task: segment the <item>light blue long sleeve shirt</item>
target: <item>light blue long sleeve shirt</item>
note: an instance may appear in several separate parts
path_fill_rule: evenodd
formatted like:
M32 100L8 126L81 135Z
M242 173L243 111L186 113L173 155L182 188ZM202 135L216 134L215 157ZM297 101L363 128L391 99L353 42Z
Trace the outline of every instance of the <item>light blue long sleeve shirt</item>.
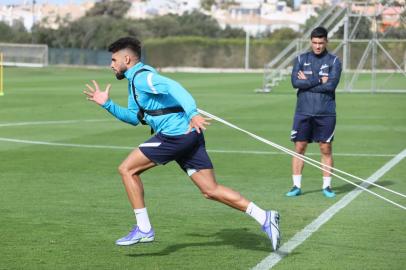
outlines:
M102 107L104 108L119 120L134 125L138 125L139 121L137 115L139 108L134 99L132 88L132 81L134 80L135 90L137 97L137 101L144 110L154 110L177 106L181 106L185 112L167 114L158 116L153 116L145 114L144 119L156 133L160 132L166 135L173 136L184 134L188 130L190 121L192 117L198 114L196 104L193 98L186 89L181 86L178 82L158 74L156 70L152 67L139 62L124 73L125 76L128 80L128 101L127 108L117 105L110 98ZM134 74L141 69L147 69L148 71L141 72L134 78Z

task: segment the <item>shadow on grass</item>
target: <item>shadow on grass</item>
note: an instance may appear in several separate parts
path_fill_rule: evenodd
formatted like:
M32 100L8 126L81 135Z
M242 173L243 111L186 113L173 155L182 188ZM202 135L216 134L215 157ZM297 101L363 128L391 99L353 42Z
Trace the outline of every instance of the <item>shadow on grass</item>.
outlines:
M238 249L243 249L270 252L272 251L271 244L269 240L265 234L261 235L252 233L248 231L248 229L243 228L241 229L224 229L214 234L186 234L185 239L188 237L194 238L199 237L207 239L214 239L211 241L201 242L197 242L179 243L167 246L167 247L160 251L147 253L139 253L139 251L136 253L126 255L132 257L153 256L166 256L176 252L182 249L194 247L200 247L198 248L207 247L232 246Z
M333 187L333 191L337 194L347 193L355 189L356 187L353 185L348 183L339 186ZM391 181L380 181L375 184L378 184L385 187L393 185L393 182ZM301 194L304 195L312 193L319 192L321 193L322 189L321 188L315 190L305 191ZM377 189L377 187L371 186L370 185L369 189ZM357 184L360 184L360 181L356 180L358 182L356 182L352 180L351 181Z
M354 185L350 184L344 184L333 189L335 190L337 194L343 193L347 193L355 189L356 188ZM379 181L375 183L381 186L386 187L390 186L394 184L394 182L390 181ZM371 185L367 188L370 189L379 189L376 187ZM356 184L360 184L359 180ZM355 182L354 180L353 182Z
M343 184L345 185L336 186L332 188L333 190L337 195L343 193L347 193L354 189L356 187L350 184ZM305 191L301 194L304 195L314 193L318 193L322 194L322 188L313 190Z

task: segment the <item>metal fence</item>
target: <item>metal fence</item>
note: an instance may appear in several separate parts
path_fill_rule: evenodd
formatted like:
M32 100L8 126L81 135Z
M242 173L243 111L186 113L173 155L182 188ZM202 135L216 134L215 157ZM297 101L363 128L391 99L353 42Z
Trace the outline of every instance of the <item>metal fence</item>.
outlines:
M66 48L62 49L58 48L49 48L49 65L70 65L93 66L108 66L111 60L111 55L109 52L100 50L78 49L72 48Z

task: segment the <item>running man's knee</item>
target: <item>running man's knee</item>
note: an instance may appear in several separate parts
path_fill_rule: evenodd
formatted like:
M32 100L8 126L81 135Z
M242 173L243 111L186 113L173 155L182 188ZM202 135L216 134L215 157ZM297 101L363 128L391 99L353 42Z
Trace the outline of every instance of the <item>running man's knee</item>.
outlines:
M201 192L206 199L215 200L216 200L218 192L217 193L218 188L217 184L215 187L206 188L201 190Z
M130 168L127 164L123 163L119 165L118 170L119 174L122 176L132 175L137 174L140 170L136 168Z
M118 171L121 176L128 174L129 171L128 170L127 166L123 165L125 164L120 164L118 168Z
M121 176L125 177L130 176L138 175L142 173L144 171L155 166L156 166L156 164L147 158L139 149L136 149L132 152L131 152L129 156L119 165L118 170Z
M202 194L205 198L213 200L217 200L218 198L221 194L221 186L217 183L215 178L213 169L203 169L196 172L191 175L190 176L193 181L198 187Z

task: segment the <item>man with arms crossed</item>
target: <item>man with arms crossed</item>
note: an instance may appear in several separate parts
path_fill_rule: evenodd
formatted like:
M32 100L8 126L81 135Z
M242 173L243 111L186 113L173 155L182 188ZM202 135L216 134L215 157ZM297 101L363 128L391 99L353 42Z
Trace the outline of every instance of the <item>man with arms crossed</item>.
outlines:
M141 173L158 165L175 160L179 165L189 176L205 197L220 202L238 210L245 212L258 222L271 241L273 250L278 249L280 240L279 225L279 214L275 211L265 211L235 191L216 182L212 163L206 151L203 133L209 123L198 113L194 98L178 83L157 73L155 69L141 62L141 44L136 38L126 37L116 41L109 46L109 50L112 54L111 68L119 80L126 78L128 82L128 107L124 108L113 102L109 97L110 83L103 92L99 89L97 82L93 80L93 86L86 84L87 88L84 92L89 100L101 106L121 121L134 125L141 123L147 124L155 131L156 135L152 137L130 153L118 168L130 202L135 214L136 224L129 234L117 240L116 245L125 246L145 242L150 242L154 240L155 234L150 222L144 200L144 193L143 184L140 177Z
M311 33L311 51L303 54L299 55L295 61L291 76L291 80L293 87L298 89L297 96L297 102L291 134L291 139L295 145L295 151L300 154L304 155L308 144L314 141L319 143L322 163L331 167L333 166L332 145L336 121L336 115L335 90L339 82L341 71L341 64L337 56L331 54L326 50L328 31L322 27L317 27ZM290 197L301 195L301 181L304 162L293 156L292 163L292 171L293 187L286 195ZM329 198L335 197L335 193L331 189L331 177L330 170L326 166L327 171L323 171L323 183L322 190L324 195Z

